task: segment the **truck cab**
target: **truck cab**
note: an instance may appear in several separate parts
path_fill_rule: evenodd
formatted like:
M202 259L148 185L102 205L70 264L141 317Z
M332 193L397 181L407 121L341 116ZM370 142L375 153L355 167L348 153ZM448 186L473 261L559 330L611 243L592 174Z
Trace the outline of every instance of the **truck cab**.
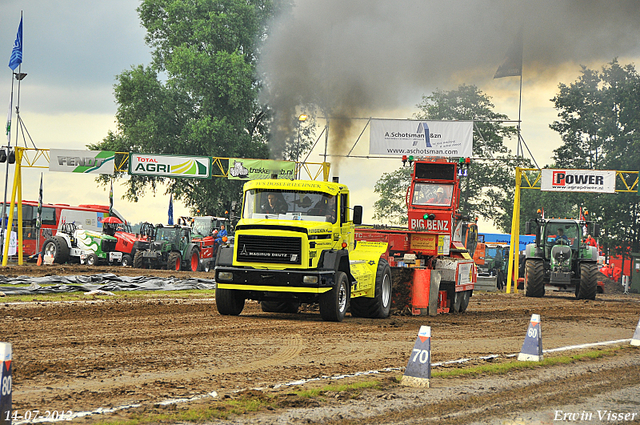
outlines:
M235 228L235 241L232 247L221 247L218 251L215 270L217 307L220 314L237 315L241 313L246 299L260 300L263 311L294 312L301 303L319 303L321 316L326 320L342 321L350 303L352 314L374 317L388 317L390 307L391 280L388 264L379 258L386 250L386 243L363 243L356 247L354 239L354 225L361 222L362 210L360 206L350 207L350 194L346 185L335 182L328 182L273 179L249 181L245 184L241 217Z

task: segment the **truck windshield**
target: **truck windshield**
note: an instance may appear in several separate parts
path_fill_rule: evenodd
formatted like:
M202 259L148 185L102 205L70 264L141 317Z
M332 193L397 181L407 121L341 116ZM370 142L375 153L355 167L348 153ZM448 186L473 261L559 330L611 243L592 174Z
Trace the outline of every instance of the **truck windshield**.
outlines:
M323 193L318 192L296 191L252 190L248 190L245 194L242 217L246 219L265 219L298 220L317 221L335 223L337 215L336 197Z
M445 205L447 206L451 205L452 192L453 186L448 184L426 183L416 183L414 187L412 204L417 205L432 205L441 206Z

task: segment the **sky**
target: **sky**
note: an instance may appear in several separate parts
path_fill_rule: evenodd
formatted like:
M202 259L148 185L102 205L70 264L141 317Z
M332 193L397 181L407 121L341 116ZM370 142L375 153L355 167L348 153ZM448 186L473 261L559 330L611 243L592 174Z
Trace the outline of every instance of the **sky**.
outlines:
M392 0L298 0L293 11L276 22L260 57L260 71L266 74L272 91L263 97L283 119L301 113L293 107L301 99L313 99L332 114L362 118L411 118L422 98L436 89L451 90L463 83L475 85L492 99L496 111L518 119L519 77L492 79L519 27L524 30L524 54L522 100L522 135L540 167L550 162L554 150L561 145L560 137L548 127L558 116L550 100L558 91L558 83L571 84L580 74L580 64L596 70L617 57L621 63L637 65L640 54L640 3L631 0L614 2L589 0L550 1L470 0L457 2ZM137 13L138 0L30 1L4 0L0 1L0 56L8 62L22 11L24 15L24 39L22 71L28 74L20 86L20 116L34 144L41 149L85 149L87 144L99 142L111 131L116 131L113 86L117 75L133 66L149 63L151 57ZM36 200L41 171L44 178L44 201L54 203L108 203L108 188L97 185L92 177L25 167L23 171L23 198ZM372 223L375 181L400 165L400 159L344 159L331 155L332 173L351 188L353 202L364 206L365 221ZM138 204L120 199L126 188L114 185L115 208L130 221L166 222L168 199L163 190L143 196ZM353 120L349 128L331 125L328 153L343 154L346 147L351 148L366 124L366 120ZM10 101L12 74L8 66L0 75L0 98ZM360 156L368 154L368 131L364 131L353 153ZM321 162L325 144L321 140L308 161ZM175 216L188 214L188 206L174 202ZM490 223L481 223L481 232L495 232ZM515 142L506 143L515 152ZM0 163L0 173L5 173L5 165ZM12 180L10 168L9 194Z

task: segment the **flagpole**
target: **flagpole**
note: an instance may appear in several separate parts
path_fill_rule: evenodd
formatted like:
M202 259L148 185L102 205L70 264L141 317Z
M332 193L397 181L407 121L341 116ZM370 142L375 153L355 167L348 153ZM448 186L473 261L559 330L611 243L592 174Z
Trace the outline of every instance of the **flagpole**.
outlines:
M4 196L3 200L2 223L2 236L0 239L0 253L4 253L4 246L5 238L9 244L9 238L7 238L7 233L8 223L6 223L7 211L7 197L8 183L9 165L8 156L11 146L11 126L13 105L14 87L14 72L12 71L11 83L12 81L7 127L7 143L8 145L6 151L7 156L5 166L5 175Z
M23 12L21 10L21 17L17 35L11 55L9 64L12 74L11 78L12 82L7 127L7 139L5 179L5 186L3 202L2 221L1 225L3 238L0 238L0 252L5 253L5 242L8 246L10 242L9 222L6 222L8 181L9 167L10 163L9 158L11 151L11 127L14 91L14 75L18 82L18 100L16 110L18 114L19 108L20 81L24 78L21 72L23 39L22 34ZM18 66L18 74L14 72L16 68L16 62ZM5 265L7 259L3 257L2 261ZM17 146L18 134L16 133L16 144ZM21 208L21 201L18 207ZM19 245L18 249L22 249ZM22 227L20 222L20 228Z
M518 133L518 143L517 147L518 153L522 153L523 155L523 150L521 146L522 143L521 138L521 115L522 95L523 77L523 73L521 70L520 75L519 99L518 118L518 125L517 129Z

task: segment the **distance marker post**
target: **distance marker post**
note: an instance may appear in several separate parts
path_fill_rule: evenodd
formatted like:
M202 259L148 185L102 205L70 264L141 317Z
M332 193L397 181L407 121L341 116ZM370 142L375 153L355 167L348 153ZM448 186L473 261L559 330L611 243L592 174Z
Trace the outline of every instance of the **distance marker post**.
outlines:
M431 329L429 326L421 326L407 365L404 375L402 378L401 383L408 386L430 388L431 366L431 353L430 355Z
M0 369L0 425L11 425L12 403L12 375L11 371L12 353L12 347L10 343L6 343L0 342L0 362L2 363Z
M540 320L540 314L532 314L523 345L521 351L518 356L518 361L539 361L543 360L543 354L541 333Z

